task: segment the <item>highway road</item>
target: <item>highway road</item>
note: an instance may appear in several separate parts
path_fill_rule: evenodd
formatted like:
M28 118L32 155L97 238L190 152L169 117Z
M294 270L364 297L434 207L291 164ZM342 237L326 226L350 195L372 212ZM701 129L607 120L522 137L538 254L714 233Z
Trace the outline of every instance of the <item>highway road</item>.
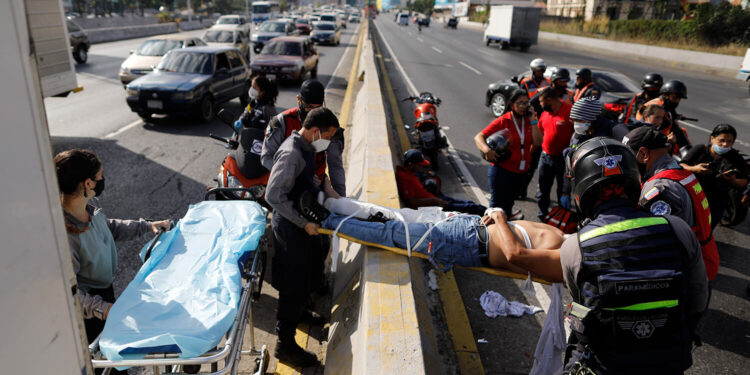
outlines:
M207 125L190 118L157 118L145 124L126 104L124 90L117 77L120 65L133 49L137 48L145 39L134 39L93 45L90 50L88 63L76 66L78 83L84 87L83 91L64 98L46 98L44 102L54 153L71 148L86 148L95 151L102 161L107 185L100 201L108 217L128 219L133 218L172 219L176 220L182 217L190 205L202 200L207 187L214 186L220 165L228 151L208 137L209 133L228 137L232 131L217 119ZM326 105L338 113L346 86L346 79L356 46L357 25L353 24L343 31L340 46L317 46L320 56L318 79L328 87ZM260 304L255 309L256 340L260 344L268 344L272 353L275 342L274 327L275 323L276 291L266 282ZM141 262L137 255L144 241L118 242L119 264L115 279L115 291L119 294L140 268ZM299 85L295 83L281 83L276 105L279 112L297 105L296 97ZM239 101L235 99L221 106L239 115L241 111ZM201 35L201 29L186 34ZM269 368L274 370L275 358ZM312 350L322 350L312 344ZM317 336L320 341L327 337Z
M492 121L493 117L484 103L488 84L524 72L533 58L541 57L551 66L557 64L587 65L617 70L639 83L645 73L653 71L661 73L666 79L681 79L688 87L688 100L681 102L678 112L701 120L687 125L689 137L696 143L707 142L710 131L718 123L732 123L739 131L737 149L746 152L750 151L750 99L747 95L747 88L741 81L694 72L669 69L665 66L651 64L628 56L594 55L559 46L543 44L532 47L528 54L515 50L502 51L497 46L487 47L482 43L482 32L464 29L445 29L437 21L419 34L414 26L397 26L390 14L384 14L375 21L382 40L380 44L395 96L400 99L421 91L429 91L444 100L438 111L441 125L469 174L467 181L474 180L483 195L488 196L487 175L488 164L482 160L473 142L474 135ZM694 350L695 366L687 373L745 374L750 363L750 302L747 288L750 283L750 260L748 256L750 227L747 222L732 228L719 227L715 232L722 260L720 273L712 284L713 296L701 328L704 345ZM457 278L475 337L489 339L489 345L477 344L487 373L528 373L531 365L531 356L543 319L511 318L488 319L482 313L476 298L486 289L494 288L512 299L524 300L515 283L503 282L470 272L456 272ZM399 108L404 124L414 124L413 104L400 101ZM519 204L527 218L535 218L536 203L528 200ZM456 182L454 172L450 167L441 169L444 185ZM534 197L537 184L532 183L527 196ZM450 166L443 158L441 165Z

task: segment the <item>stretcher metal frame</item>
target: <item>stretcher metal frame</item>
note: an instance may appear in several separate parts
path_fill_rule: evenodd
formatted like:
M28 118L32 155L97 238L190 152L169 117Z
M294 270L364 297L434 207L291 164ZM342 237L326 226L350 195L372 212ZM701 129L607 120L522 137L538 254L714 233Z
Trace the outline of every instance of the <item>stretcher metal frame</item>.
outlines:
M241 355L256 356L254 374L258 375L265 374L269 363L269 353L265 344L258 350L255 345L254 324L252 306L259 299L265 270L267 241L265 236L262 236L252 259L242 272L242 285L239 308L233 324L225 336L225 342L216 348L196 357L188 358L180 358L177 353L155 353L146 355L143 359L121 360L116 361L105 359L99 349L100 334L89 346L92 366L96 368L104 368L103 375L109 375L113 368L120 367L152 367L154 375L171 374L184 374L184 365L198 365L211 364L211 372L200 372L196 374L204 374L219 375L228 374L237 375ZM221 197L219 193L234 192L248 192L254 201L259 200L250 189L242 188L215 188L206 192L204 200L208 200L211 195ZM242 350L245 330L249 325L250 349ZM146 252L146 260L150 254L152 249L163 232L160 232L152 242ZM219 371L218 366L223 360L223 367Z

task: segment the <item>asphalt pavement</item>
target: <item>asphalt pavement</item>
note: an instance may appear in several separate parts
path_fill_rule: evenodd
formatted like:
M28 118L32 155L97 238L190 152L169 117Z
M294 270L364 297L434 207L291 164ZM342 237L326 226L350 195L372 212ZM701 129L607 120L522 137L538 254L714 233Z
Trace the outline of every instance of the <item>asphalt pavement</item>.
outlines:
M473 136L494 119L485 104L485 93L489 84L526 71L531 60L541 56L549 66L557 64L586 65L617 70L638 83L646 72L660 72L666 79L680 79L688 86L688 99L681 103L677 111L700 121L684 124L693 143L707 142L710 131L717 123L730 123L737 128L739 135L735 147L744 152L750 151L750 106L746 85L738 80L652 64L648 60L626 55L595 55L562 46L543 43L532 47L529 53L512 50L500 50L497 46L487 47L482 43L482 32L465 29L445 29L437 22L419 32L415 26L398 26L387 13L375 21L382 39L381 46L394 93L399 100L416 92L429 91L443 100L437 112L443 129L468 172L469 177L454 171L445 157L440 160L442 181L452 195L472 197L471 180L475 181L480 193L488 198L487 165L473 143ZM750 302L747 288L750 283L750 261L748 257L750 226L747 221L733 228L718 227L715 233L721 257L721 270L712 285L713 292L710 306L700 327L704 345L694 350L694 365L687 373L737 374L746 373L750 360ZM456 276L476 340L484 337L489 343L478 345L486 373L528 373L535 344L545 315L539 314L533 318L485 318L478 303L478 296L487 289L497 290L510 299L536 304L546 309L548 302L540 292L536 298L524 297L518 287L518 282L500 280L473 272L458 270ZM413 104L400 101L399 108L403 123L414 124ZM537 210L533 198L517 203L527 218L534 218ZM531 182L527 197L535 196L536 184Z
M183 216L191 204L201 201L207 188L216 185L214 179L218 176L219 168L228 151L208 136L210 132L227 138L232 130L217 119L206 125L192 118L178 117L155 118L145 124L126 104L124 90L117 76L120 65L132 50L136 49L146 38L91 45L88 63L76 65L78 83L84 87L83 91L64 98L46 98L44 102L53 151L57 152L71 148L90 148L102 159L107 186L100 200L105 213L110 218L136 219L140 218L177 220ZM339 113L348 74L356 45L357 24L353 24L343 31L340 46L317 46L320 56L318 78L327 88L326 106ZM275 342L274 326L277 292L265 282L260 303L255 306L256 344L268 344L272 353ZM138 252L143 244L142 240L118 243L119 263L114 284L117 295L123 290L141 266ZM297 83L280 83L276 105L279 112L297 105L296 97L299 87ZM319 331L312 332L307 346L323 359L325 334ZM238 99L220 105L238 116L242 112ZM201 35L203 29L184 33L188 35ZM251 368L252 361L244 360L243 369ZM320 369L311 369L304 373L323 373ZM269 371L276 369L276 361L272 360Z

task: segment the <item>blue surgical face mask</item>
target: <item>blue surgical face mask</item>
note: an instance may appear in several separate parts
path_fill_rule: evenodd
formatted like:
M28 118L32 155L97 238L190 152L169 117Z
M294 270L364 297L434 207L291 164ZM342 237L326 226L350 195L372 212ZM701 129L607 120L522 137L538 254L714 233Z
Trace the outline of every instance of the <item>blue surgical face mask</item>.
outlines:
M722 147L716 144L712 144L714 145L712 146L715 153L719 155L722 155L728 152L732 149L731 147L725 148L726 147Z

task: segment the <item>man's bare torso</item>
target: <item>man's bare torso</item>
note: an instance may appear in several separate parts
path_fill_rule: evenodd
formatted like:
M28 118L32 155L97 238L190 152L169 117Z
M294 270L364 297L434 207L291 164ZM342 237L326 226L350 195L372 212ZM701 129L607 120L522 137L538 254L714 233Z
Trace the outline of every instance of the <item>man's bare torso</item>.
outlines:
M559 249L565 238L563 232L558 229L547 224L522 220L518 220L513 222L509 226L516 239L523 247L527 247L525 239L520 229L514 225L519 226L526 230L531 243L531 248L544 249ZM490 265L494 268L502 268L521 273L526 273L527 271L508 262L502 250L502 246L508 246L501 241L501 237L498 232L498 224L493 223L487 226L488 235L490 239L489 248L489 257Z

